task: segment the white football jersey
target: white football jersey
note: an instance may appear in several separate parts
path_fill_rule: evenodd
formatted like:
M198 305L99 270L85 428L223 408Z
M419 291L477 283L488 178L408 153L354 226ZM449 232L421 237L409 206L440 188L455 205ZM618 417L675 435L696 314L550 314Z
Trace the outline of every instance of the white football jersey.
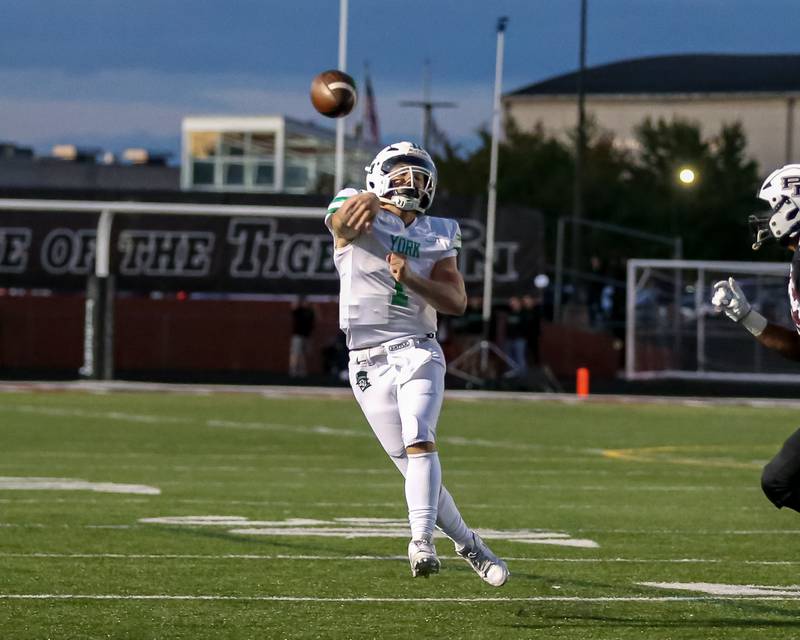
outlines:
M459 225L455 220L424 215L419 215L408 226L396 215L382 209L374 220L371 232L362 234L345 247L335 249L334 262L340 278L340 302L339 309L340 327L346 334L348 348L355 349L374 346L392 339L437 332L437 315L435 310L419 295L394 280L389 271L386 257L391 252L405 255L412 271L428 279L435 263L445 258L457 255L461 240ZM339 192L329 206L325 221L332 233L331 217L346 199L360 192L349 187Z

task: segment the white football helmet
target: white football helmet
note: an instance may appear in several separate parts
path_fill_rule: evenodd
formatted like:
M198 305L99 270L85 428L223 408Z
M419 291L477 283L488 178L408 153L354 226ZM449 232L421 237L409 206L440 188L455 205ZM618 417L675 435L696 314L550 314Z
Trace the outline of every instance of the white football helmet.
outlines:
M375 193L382 202L393 205L404 211L412 211L423 215L433 202L437 181L437 170L431 157L422 147L410 142L399 142L386 147L379 152L369 166L365 167L367 191Z
M771 173L766 179L759 190L758 197L769 204L771 212L764 215L751 215L749 221L754 237L753 249L758 249L767 239L774 238L784 245L792 240L796 240L800 234L800 208L798 204L800 200L800 164L788 164Z

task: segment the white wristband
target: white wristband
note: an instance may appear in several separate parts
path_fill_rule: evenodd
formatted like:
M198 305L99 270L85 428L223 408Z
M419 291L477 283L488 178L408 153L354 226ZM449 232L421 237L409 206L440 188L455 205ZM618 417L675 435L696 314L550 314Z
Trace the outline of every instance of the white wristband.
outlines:
M740 324L746 328L751 334L757 337L764 331L768 323L765 317L756 311L751 309L745 317L740 320Z

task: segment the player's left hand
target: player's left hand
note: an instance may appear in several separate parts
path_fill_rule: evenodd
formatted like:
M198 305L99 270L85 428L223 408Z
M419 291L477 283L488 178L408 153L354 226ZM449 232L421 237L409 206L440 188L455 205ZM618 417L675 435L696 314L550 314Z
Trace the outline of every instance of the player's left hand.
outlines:
M405 283L411 273L411 270L407 262L406 256L391 251L386 258L390 272L393 278L398 282Z

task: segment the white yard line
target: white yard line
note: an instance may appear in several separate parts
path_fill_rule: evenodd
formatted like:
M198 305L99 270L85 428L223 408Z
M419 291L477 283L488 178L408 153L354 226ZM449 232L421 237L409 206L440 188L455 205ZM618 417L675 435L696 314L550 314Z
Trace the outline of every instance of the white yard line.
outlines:
M77 553L50 553L42 552L20 553L0 553L0 557L8 558L33 559L89 559L150 560L198 560L217 561L221 560L302 561L331 561L336 562L369 561L373 562L386 561L407 561L406 555L347 555L343 556L331 555L283 554L167 554ZM793 566L800 565L800 561L786 561L686 558L649 559L645 558L577 558L504 556L504 560L511 562L596 564L707 564L773 566ZM461 560L460 556L439 555L442 560Z
M725 535L740 535L744 536L755 535L791 535L795 536L800 534L800 530L794 529L734 530L704 530L692 529L688 530L672 529L614 529L592 528L577 528L570 530L579 533L591 533L637 535L679 535L689 537L693 535L710 535L714 536Z
M0 594L0 600L130 600L153 601L242 601L314 603L418 603L422 604L435 603L469 603L486 602L507 603L532 602L597 603L631 602L648 603L692 602L717 602L725 600L750 601L770 600L775 601L800 601L800 595L728 596L600 596L593 597L567 596L491 597L425 597L413 598L383 597L346 597L260 596L192 595L146 594L42 594Z
M640 582L639 585L662 589L698 592L713 596L780 596L800 598L800 586L796 585L781 586L771 585L712 583L699 582L695 583L665 582Z
M569 530L574 534L610 534L641 535L667 535L671 536L678 535L689 537L693 535L710 536L733 535L750 536L773 535L786 535L795 536L800 535L800 530L795 529L735 530L708 530L646 529L612 529L590 528L577 528ZM145 524L60 524L20 522L0 522L0 528L62 528L66 529L75 528L86 528L131 529L149 527ZM393 503L385 506L397 507ZM512 542L522 542L519 540L508 540ZM308 535L313 538L313 533ZM230 504L226 500L224 504Z
M324 399L331 398L353 400L353 392L348 387L327 387L212 385L155 383L118 381L100 382L78 381L59 382L33 381L9 381L0 383L0 393L22 393L56 391L73 391L91 393L128 392L141 393L172 393L182 395L247 394L278 399L307 398ZM632 404L636 405L663 404L672 406L709 407L724 405L775 408L800 408L800 401L793 398L738 398L649 396L645 395L605 395L597 394L582 398L569 394L522 392L478 391L450 390L445 395L448 399L469 401L522 402L552 402L566 404Z
M107 482L90 482L82 479L43 477L8 477L0 476L0 491L17 491L30 490L41 491L45 490L58 491L87 491L103 493L126 494L160 495L161 492L159 488L147 485L127 484Z

